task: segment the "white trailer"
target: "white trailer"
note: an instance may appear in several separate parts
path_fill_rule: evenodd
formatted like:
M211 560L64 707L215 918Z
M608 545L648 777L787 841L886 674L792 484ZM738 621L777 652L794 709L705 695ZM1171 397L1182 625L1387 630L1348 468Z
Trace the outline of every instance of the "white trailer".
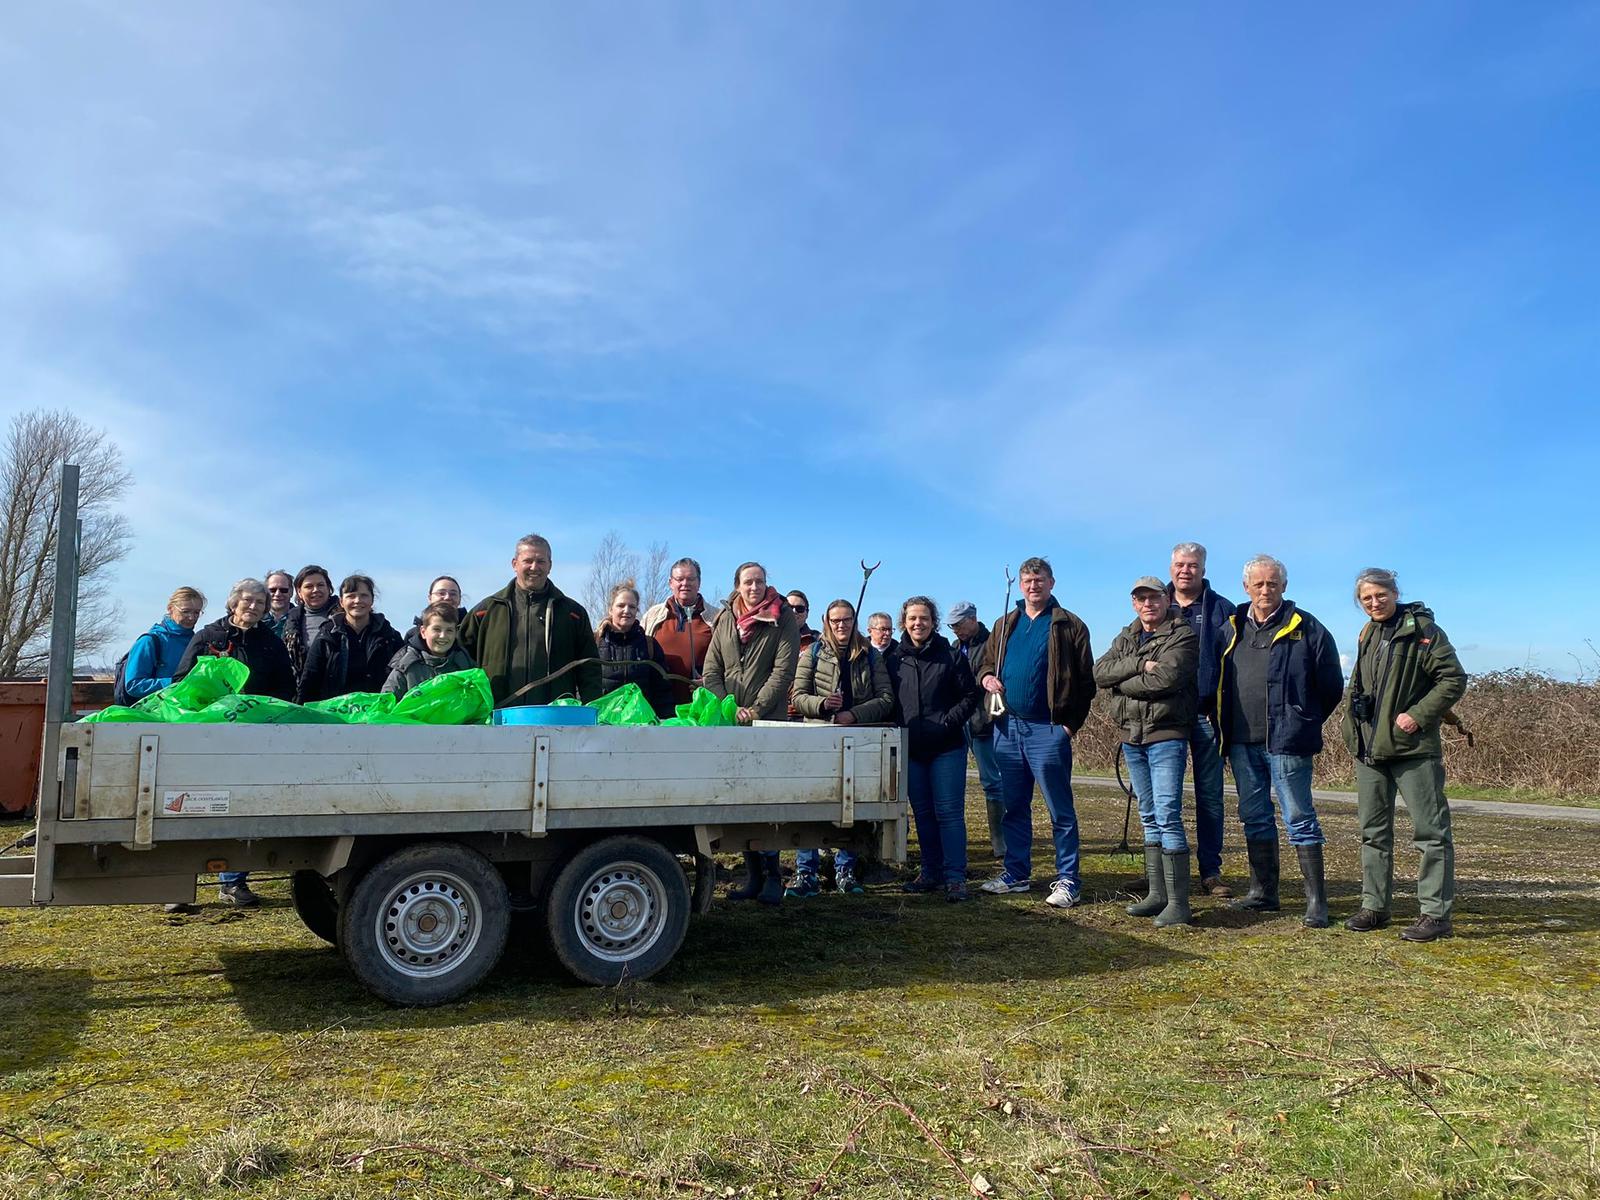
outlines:
M716 852L841 845L899 862L906 843L903 732L896 728L764 723L752 728L281 726L72 722L69 707L77 557L74 544L60 554L34 854L0 858L0 905L142 904L193 900L197 874L227 870L290 871L295 907L309 930L338 946L355 975L373 992L395 1004L432 1005L459 997L488 974L506 945L515 910L536 913L544 941L576 979L597 985L646 978L666 966L682 943L690 914L710 910ZM76 467L63 468L61 529L76 531Z

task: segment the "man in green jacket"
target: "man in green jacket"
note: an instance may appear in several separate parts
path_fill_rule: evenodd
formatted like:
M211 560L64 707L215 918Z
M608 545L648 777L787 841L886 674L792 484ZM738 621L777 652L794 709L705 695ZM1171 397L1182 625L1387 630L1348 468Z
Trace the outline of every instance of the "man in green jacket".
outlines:
M1399 604L1399 585L1392 571L1369 567L1356 578L1356 600L1370 618L1360 635L1357 658L1345 704L1344 740L1356 762L1362 845L1363 896L1361 909L1345 923L1348 930L1365 933L1389 924L1393 876L1394 811L1397 790L1405 798L1421 860L1417 884L1421 917L1400 935L1408 941L1430 941L1452 935L1451 914L1454 890L1452 829L1444 788L1440 723L1466 690L1467 677L1445 633L1433 621L1431 611L1419 603Z
M574 695L586 704L601 696L601 674L592 624L584 607L561 592L549 579L552 557L549 541L534 533L519 539L512 562L515 577L505 588L482 599L467 616L460 635L461 643L488 676L496 707L546 704L559 697ZM547 681L528 687L531 682L543 679Z

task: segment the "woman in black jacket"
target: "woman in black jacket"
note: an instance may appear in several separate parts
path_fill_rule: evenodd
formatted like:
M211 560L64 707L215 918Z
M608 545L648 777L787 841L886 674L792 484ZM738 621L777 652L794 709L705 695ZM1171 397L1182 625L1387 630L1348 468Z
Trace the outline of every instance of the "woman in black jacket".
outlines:
M903 603L900 621L902 632L895 675L896 694L908 737L907 784L922 857L919 876L904 888L911 893L943 889L948 902L966 901L967 837L965 818L965 726L979 700L978 687L964 656L956 654L944 639L936 635L940 615L933 600L917 595Z
M610 595L607 614L596 632L597 655L602 661L602 694L608 694L630 683L637 683L658 718L672 717L674 710L670 686L665 676L666 666L664 652L654 638L645 634L640 623L640 596L630 580L614 586Z
M389 674L389 665L403 644L402 636L381 613L374 613L375 585L370 577L357 574L346 577L340 584L340 608L335 610L312 645L299 683L298 698L301 703L329 699L357 692L380 693Z
M261 622L269 604L265 585L259 579L247 578L233 584L225 605L227 616L196 630L174 673L174 681L183 679L201 656L229 657L244 663L250 670L242 691L247 694L293 701L295 692L294 677L288 652L280 638Z

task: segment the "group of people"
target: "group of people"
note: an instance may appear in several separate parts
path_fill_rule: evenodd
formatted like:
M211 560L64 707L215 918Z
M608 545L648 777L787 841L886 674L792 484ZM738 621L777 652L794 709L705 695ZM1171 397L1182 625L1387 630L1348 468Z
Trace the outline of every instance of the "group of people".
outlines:
M1419 919L1401 937L1425 942L1452 933L1453 843L1444 790L1439 727L1467 685L1450 641L1421 603L1402 604L1395 574L1372 568L1357 576L1354 597L1367 616L1348 690L1334 641L1318 620L1286 598L1287 568L1264 554L1243 565L1244 603L1226 601L1207 580L1205 547L1189 541L1173 548L1168 580L1142 575L1129 591L1133 618L1096 660L1086 624L1058 602L1050 563L1030 557L1017 572L1021 598L990 631L969 601L952 605L943 638L937 603L923 595L869 616L865 636L849 600L830 601L813 630L805 592L779 593L758 561L742 563L720 608L704 599L699 563L686 557L671 565L667 598L641 613L639 591L630 581L613 586L600 627L551 581L552 553L547 539L529 534L515 545L510 583L467 610L452 576L433 580L426 605L403 636L374 606L378 591L369 576L350 574L334 589L329 572L316 564L234 584L221 619L196 629L206 598L187 586L172 593L166 616L130 649L118 685L136 699L183 677L202 655L229 655L249 666L248 692L307 702L365 690L400 693L441 672L482 666L497 707L545 703L567 694L588 702L632 682L663 717L699 686L735 700L738 724L790 719L905 727L908 792L922 858L907 891L967 900L966 762L971 751L984 794L992 850L1001 867L980 889L995 895L1032 890L1033 796L1037 784L1050 822L1055 870L1044 903L1066 909L1081 903L1080 838L1072 788L1072 744L1098 691L1105 693L1140 810L1148 893L1126 910L1164 927L1191 921L1191 853L1183 821L1185 772L1193 770L1196 869L1203 893L1253 911L1280 909L1279 813L1299 864L1309 928L1328 926L1323 844L1310 782L1326 719L1343 704L1345 741L1356 763L1362 840L1363 902L1345 928L1366 933L1390 923L1395 797L1404 794L1421 855ZM776 852L746 853L747 880L729 896L775 904L821 891L821 851L801 850L786 886ZM1237 899L1223 879L1224 762L1234 774L1249 866L1249 888ZM836 852L835 888L846 895L864 891L852 853ZM225 901L257 903L241 874L221 878Z

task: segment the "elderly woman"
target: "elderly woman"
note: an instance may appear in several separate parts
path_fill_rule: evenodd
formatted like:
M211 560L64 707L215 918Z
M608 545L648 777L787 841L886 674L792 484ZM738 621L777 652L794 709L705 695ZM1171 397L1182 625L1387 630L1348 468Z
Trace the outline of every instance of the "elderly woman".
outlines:
M176 589L168 599L165 618L140 635L128 652L122 673L119 703L130 704L171 684L191 639L207 599L196 589L186 586Z
M608 694L630 683L638 684L656 716L664 719L673 715L673 697L664 673L667 669L663 650L654 638L645 634L640 621L640 597L637 589L629 579L611 588L606 616L596 632L597 653L601 660L602 694Z
M303 674L312 646L339 605L328 571L320 566L310 563L294 576L293 583L297 598L284 623L281 636L289 651L296 678Z
M820 638L799 656L791 703L803 718L819 719L842 725L888 721L894 711L894 693L884 656L872 648L856 629L856 610L847 600L837 599L826 608ZM797 870L785 895L798 899L818 894L819 850L808 849L797 852ZM841 894L862 894L864 890L854 873L855 854L842 848L836 853L837 887Z
M746 562L735 571L734 590L715 622L703 670L703 685L719 698L736 697L738 724L749 725L756 720L783 720L796 669L799 641L799 622L780 594L768 584L766 569L758 562ZM729 893L733 899L755 898L766 904L780 904L783 892L777 852L744 854L750 872L746 887Z
M201 656L229 657L244 663L250 669L243 690L247 694L293 701L295 693L294 676L285 645L261 622L269 604L265 584L259 579L247 578L236 582L230 590L225 606L226 616L199 629L195 632L174 674L174 681L183 679Z
M1407 941L1426 942L1453 934L1454 856L1450 814L1445 795L1440 724L1466 691L1467 677L1445 632L1434 622L1432 612L1421 602L1401 604L1398 580L1392 571L1371 567L1357 575L1354 598L1370 619L1361 631L1344 712L1343 738L1356 762L1359 819L1362 837L1362 908L1344 923L1349 930L1366 933L1389 925L1393 880L1394 813L1397 792L1405 797L1421 859L1418 879L1419 919L1399 935Z
M967 835L965 816L966 724L976 708L980 693L965 656L956 652L944 638L935 635L940 620L936 603L926 596L913 596L901 606L898 666L894 684L908 739L907 782L922 860L918 877L903 888L912 893L943 890L947 902L966 901Z
M403 646L403 637L381 614L373 611L376 593L374 582L368 575L350 574L340 584L340 603L312 645L299 683L298 696L300 703L329 699L358 692L373 693L381 691L387 682L390 665Z
M1148 896L1126 908L1130 916L1153 917L1156 927L1190 923L1189 850L1182 817L1183 783L1188 754L1188 737L1198 709L1197 683L1198 639L1188 621L1173 611L1164 581L1149 575L1135 581L1131 590L1134 620L1122 630L1093 668L1097 687L1110 694L1110 715L1121 731L1121 750L1137 798L1143 833Z

